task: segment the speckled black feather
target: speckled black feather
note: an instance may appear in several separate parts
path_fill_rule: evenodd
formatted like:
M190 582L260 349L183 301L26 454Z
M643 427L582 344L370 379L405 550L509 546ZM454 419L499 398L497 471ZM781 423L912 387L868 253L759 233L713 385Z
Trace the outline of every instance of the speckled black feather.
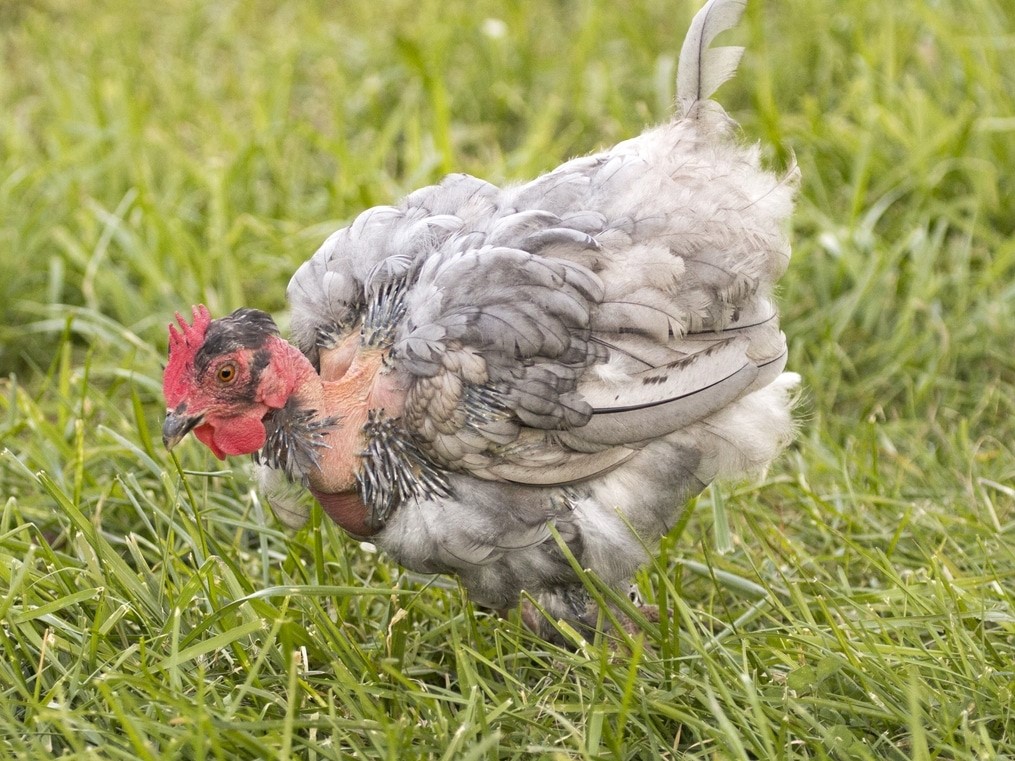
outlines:
M408 278L402 277L386 281L369 293L365 315L361 333L361 339L364 346L375 347L390 347L395 330L405 315L405 296L408 285Z
M361 498L369 510L373 525L382 526L395 509L407 501L441 499L451 496L447 476L425 456L412 438L396 420L384 416L382 412L374 410L370 414L364 431L368 439L367 449L362 453L363 466L356 476Z
M213 320L209 326L202 344L196 353L194 359L195 367L200 374L215 357L241 349L256 349L262 347L267 339L279 335L279 330L272 317L263 311L247 308L241 308L224 317Z
M326 438L327 434L340 423L336 416L316 420L317 410L299 408L293 398L283 408L270 412L264 419L267 436L265 445L252 456L256 463L284 472L289 480L307 485L307 473L319 465L319 449L328 446Z

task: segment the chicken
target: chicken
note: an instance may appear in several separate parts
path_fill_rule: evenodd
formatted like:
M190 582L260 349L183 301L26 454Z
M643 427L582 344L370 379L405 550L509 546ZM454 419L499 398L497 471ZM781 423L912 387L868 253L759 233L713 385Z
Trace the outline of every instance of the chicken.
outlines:
M572 160L530 182L502 189L462 173L416 191L394 206L371 208L329 238L295 274L288 287L293 344L283 340L269 315L247 308L215 320L202 305L172 327L163 387L168 407L162 436L170 449L191 431L217 456L253 454L262 487L284 523L298 526L307 515L297 492L308 488L327 514L353 537L367 538L411 571L458 575L475 604L510 610L526 592L537 605L524 608L525 621L547 637L555 631L536 609L588 632L599 615L550 527L583 567L620 590L680 516L686 501L715 479L738 476L765 468L793 437L792 403L799 376L783 371L788 353L771 292L791 257L786 231L797 180L795 168L779 177L761 167L758 147L739 144L727 114L708 97L735 72L743 49L710 46L714 36L738 23L744 0L710 0L694 18L680 54L675 118L609 150Z

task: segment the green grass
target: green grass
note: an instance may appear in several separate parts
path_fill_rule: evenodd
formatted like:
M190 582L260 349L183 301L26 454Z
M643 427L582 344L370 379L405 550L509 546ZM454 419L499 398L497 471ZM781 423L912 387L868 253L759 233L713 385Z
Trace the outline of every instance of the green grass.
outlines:
M320 520L291 537L265 512L239 459L222 465L194 443L170 458L158 442L165 329L173 311L203 300L217 315L244 303L282 313L286 278L326 235L367 205L385 203L456 168L499 182L522 179L666 118L678 45L694 8L680 0L531 3L472 0L261 2L4 0L0 13L0 757L85 759L416 758L1015 759L1015 10L1006 0L874 3L857 0L753 0L738 36L749 48L739 77L719 97L778 167L795 157L805 176L795 223L795 254L781 294L794 367L807 383L799 441L762 482L711 490L638 581L644 595L667 613L619 648L593 642L569 653L536 640L519 625L473 610L456 587L409 576ZM732 525L733 552L715 552L711 503L721 496Z

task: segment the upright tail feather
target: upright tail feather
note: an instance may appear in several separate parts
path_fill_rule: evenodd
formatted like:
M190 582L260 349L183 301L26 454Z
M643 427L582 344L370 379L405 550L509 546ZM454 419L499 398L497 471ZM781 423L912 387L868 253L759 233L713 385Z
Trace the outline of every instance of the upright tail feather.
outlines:
M731 46L709 48L717 35L737 25L746 6L746 0L709 0L693 18L680 52L677 81L677 104L678 118L686 117L696 103L709 98L722 84L734 75L743 53L743 47Z

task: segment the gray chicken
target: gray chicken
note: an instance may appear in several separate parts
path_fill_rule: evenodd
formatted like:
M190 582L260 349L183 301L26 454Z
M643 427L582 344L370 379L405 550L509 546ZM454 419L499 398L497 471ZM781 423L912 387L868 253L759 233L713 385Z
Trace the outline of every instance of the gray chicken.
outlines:
M572 160L530 182L503 189L462 173L410 194L396 206L371 208L335 234L296 272L288 287L294 345L282 340L268 314L245 308L213 321L204 307L195 307L193 321L172 326L164 386L168 409L162 435L170 448L191 431L218 457L253 453L263 491L281 519L294 527L307 518L298 492L308 488L330 517L353 536L369 539L402 565L417 572L457 574L477 605L511 609L526 591L548 615L588 631L599 614L551 532L551 525L580 564L620 590L679 516L685 502L714 480L762 470L793 437L791 406L798 375L783 372L787 353L771 291L791 258L787 230L797 178L795 170L778 177L760 167L758 148L739 144L732 121L709 97L736 69L743 49L709 46L716 35L738 23L744 0L710 0L695 17L680 54L675 119L601 153ZM528 605L525 622L547 637L555 630Z

